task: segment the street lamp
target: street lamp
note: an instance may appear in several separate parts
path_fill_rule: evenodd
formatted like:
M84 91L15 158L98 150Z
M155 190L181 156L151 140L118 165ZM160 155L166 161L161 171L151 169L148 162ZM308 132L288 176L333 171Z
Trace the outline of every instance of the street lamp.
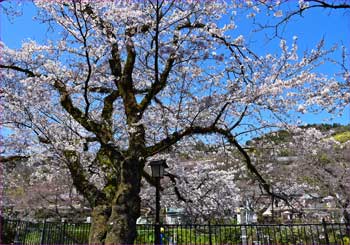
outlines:
M155 160L157 161L152 161L148 164L151 166L152 176L156 181L156 209L155 228L155 240L154 244L158 244L157 245L161 244L160 235L160 180L164 175L164 169L168 167L166 163L166 160Z
M164 169L168 167L166 163L166 160L155 160L157 161L152 161L148 164L151 166L152 176L152 177L157 178L162 178L164 175Z

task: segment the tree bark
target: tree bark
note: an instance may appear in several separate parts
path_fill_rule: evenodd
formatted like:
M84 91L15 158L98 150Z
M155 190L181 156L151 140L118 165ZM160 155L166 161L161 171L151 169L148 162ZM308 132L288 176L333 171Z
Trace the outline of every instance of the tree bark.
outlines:
M110 206L106 205L99 205L95 207L94 207L92 211L92 222L90 230L89 239L89 244L104 244L107 233L108 223L107 223L111 213L111 209Z
M115 196L112 202L112 212L108 222L108 230L105 242L105 244L133 244L137 236L136 225L136 221L140 214L140 205L141 201L139 196L141 179L141 172L140 170L143 165L138 159L132 159L123 161L121 175L121 182L118 186Z
M140 214L141 201L139 196L141 183L141 176L143 163L136 159L132 159L130 160L126 160L122 163L120 183L115 183L116 187L116 192L112 201L109 201L109 203L98 205L93 208L92 215L92 222L89 239L89 244L133 244L137 236L136 225L136 221Z

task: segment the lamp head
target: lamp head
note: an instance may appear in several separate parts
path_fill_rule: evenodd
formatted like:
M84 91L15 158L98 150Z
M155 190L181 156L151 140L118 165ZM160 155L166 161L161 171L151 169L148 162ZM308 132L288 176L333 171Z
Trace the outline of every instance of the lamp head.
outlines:
M169 167L168 166L166 163L166 160L154 160L156 161L152 161L148 164L151 166L152 176L152 177L161 178L164 176L164 169Z

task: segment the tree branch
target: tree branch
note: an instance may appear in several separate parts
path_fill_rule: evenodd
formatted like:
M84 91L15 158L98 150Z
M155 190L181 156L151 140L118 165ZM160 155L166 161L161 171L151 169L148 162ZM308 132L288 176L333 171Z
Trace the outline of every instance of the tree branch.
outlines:
M73 1L74 10L74 14L76 22L78 26L78 29L80 34L83 39L83 44L85 52L86 63L88 68L88 72L86 78L84 82L84 98L86 106L85 107L85 117L89 117L88 116L90 105L90 103L88 97L88 86L92 72L92 68L90 60L90 56L88 51L87 38L87 29L84 34L83 29L83 28L81 25L79 17L77 11L76 7L76 3L77 2Z
M271 185L267 183L267 182L262 176L253 164L248 154L235 138L229 131L223 129L217 128L213 130L222 135L233 145L237 148L244 158L247 166L248 170L255 175L258 181L267 194L271 195L273 197L283 200L286 204L290 206L289 201L287 196L283 194L273 192L271 189Z
M152 146L147 147L146 150L147 157L152 156L162 151L167 149L179 141L186 136L192 135L195 134L205 134L216 133L213 131L213 127L206 127L192 126L180 132L175 132L170 135L166 138L157 143Z
M30 158L30 156L14 155L12 156L0 156L0 163L6 163L10 162L21 161L26 160Z
M112 136L112 130L104 125L95 122L88 118L84 114L79 108L75 107L68 91L65 84L58 80L54 80L54 86L60 94L60 102L63 108L79 123L87 130L94 133L102 142L106 143L111 140ZM14 65L6 65L0 64L0 68L13 70L25 73L29 77L40 77L42 74L35 74L32 70L22 68Z
M115 90L114 91L109 94L109 95L104 98L104 105L102 111L102 118L108 122L111 127L112 125L113 108L113 104L116 99L120 96L119 91Z
M97 123L86 117L82 111L73 105L72 99L71 99L64 83L61 82L56 80L54 84L54 87L59 91L60 95L60 101L63 108L78 122L86 129L91 132L92 132L102 141L100 142L106 143L110 141L112 137L112 130L109 128L104 126L103 124Z
M178 199L178 200L182 201L186 203L192 203L193 201L189 199L187 199L184 197L183 197L178 188L176 184L177 184L176 181L177 176L169 173L165 173L165 176L169 177L172 182L174 186L172 187L174 187L174 191Z
M98 189L95 185L90 182L86 179L87 174L82 166L80 162L80 157L78 153L74 151L70 151L66 150L64 153L64 155L66 159L66 164L71 174L74 186L76 187L79 192L80 193L87 199L92 207L93 207L97 204L99 204L103 203L107 201L106 198L105 194Z
M318 5L311 5L314 6L325 8L338 9L345 9L350 8L350 4L347 4L345 0L344 3L338 4L332 4L325 2L327 1L315 0L310 0L307 2L314 2L320 4Z
M24 73L29 77L37 77L41 76L39 74L35 74L35 73L28 69L26 69L13 65L6 65L0 64L0 68L9 69L19 71Z

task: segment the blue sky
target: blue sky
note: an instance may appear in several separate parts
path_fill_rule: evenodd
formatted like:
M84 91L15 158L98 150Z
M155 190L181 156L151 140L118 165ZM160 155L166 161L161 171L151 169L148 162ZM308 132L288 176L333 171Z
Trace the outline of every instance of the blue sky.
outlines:
M318 43L321 38L325 38L326 47L330 47L337 43L341 42L350 49L350 11L346 12L341 10L333 10L315 9L304 13L304 16L298 16L288 23L284 32L284 36L288 42L292 42L293 36L298 36L298 43L300 52L306 49L311 49ZM23 3L17 8L22 11L22 15L9 20L4 14L1 14L1 30L0 28L1 39L6 45L12 48L17 48L21 46L22 41L30 38L40 42L46 42L48 38L55 38L56 33L47 33L47 26L32 20L37 10L27 1L13 1L11 2ZM271 41L267 40L262 32L258 34L252 31L256 28L244 16L238 16L237 24L239 27L238 29L250 42L254 51L262 55L270 52L274 53L279 51L278 46L279 40L275 39ZM307 114L301 118L307 123L322 123L324 118L330 116L324 113L319 115ZM350 105L345 110L343 115L334 119L331 123L335 122L343 124L350 124ZM335 66L327 65L320 67L318 71L327 74L331 74L337 71ZM290 6L297 6L297 1L291 1ZM259 21L266 21L263 16ZM336 53L337 57L341 54Z

